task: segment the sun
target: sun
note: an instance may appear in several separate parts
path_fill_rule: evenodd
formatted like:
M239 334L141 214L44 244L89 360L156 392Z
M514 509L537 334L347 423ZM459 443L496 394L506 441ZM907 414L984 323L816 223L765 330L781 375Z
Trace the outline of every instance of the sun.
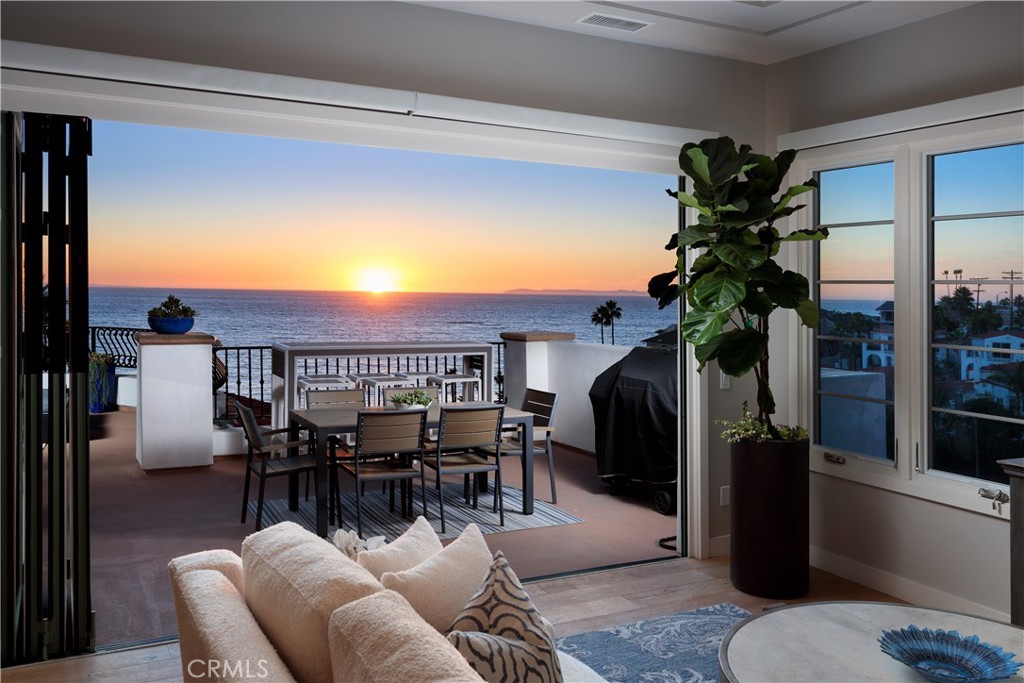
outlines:
M379 268L369 268L361 271L357 274L356 281L357 290L375 293L380 293L394 291L397 289L397 277L395 272L387 269Z

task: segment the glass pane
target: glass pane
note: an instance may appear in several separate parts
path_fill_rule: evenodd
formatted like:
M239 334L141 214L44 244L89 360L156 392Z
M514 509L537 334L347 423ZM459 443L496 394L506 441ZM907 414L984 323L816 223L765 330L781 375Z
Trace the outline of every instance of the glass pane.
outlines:
M995 482L1009 483L1009 478L996 463L997 460L1018 457L1024 450L1024 425L1013 424L978 418L939 413L933 413L932 435L933 453L931 468L942 471Z
M960 215L965 214L1024 210L1024 145L1016 144L999 147L946 154L934 157L934 215Z
M981 285L983 304L976 306L977 286L971 288L966 285L944 284L936 285L933 289L932 324L934 341L940 343L969 345L981 347L990 347L1007 344L1004 348L1021 348L1024 339L1024 283L1016 284L1012 289L1014 298L1010 298L1010 288L1008 282L1005 289L1000 291L991 299L987 299L986 289L995 289L999 285Z
M819 303L822 313L822 318L830 320L831 324L842 323L844 316L859 313L877 322L892 325L894 321L894 288L892 284L820 284L819 289ZM854 322L849 320L844 324L848 327L854 326ZM820 334L832 334L823 330L827 328L819 328Z
M876 221L892 221L894 217L894 193L893 162L886 162L878 164L826 171L819 173L820 188L818 192L819 210L819 223L830 224Z
M890 344L884 344L826 341L819 341L819 389L824 392L835 393L867 398L894 400L894 347Z
M933 349L932 390L932 406L983 414L1024 419L1024 354L1001 353L988 347L984 350L942 349ZM1013 348L1019 348L1015 342Z
M894 440L894 414L893 407L888 405L828 396L819 396L819 424L818 441L822 446L835 448L871 457L888 460L894 460L893 446Z
M1020 278L1024 267L1024 216L941 221L934 224L934 280L953 280L952 286L954 290L958 284L976 289L970 282L971 278L999 280L1013 271L1016 278ZM993 285L983 285L982 301L993 299L1001 291Z
M831 230L828 238L820 244L820 280L881 280L892 281L894 277L894 230L892 225L841 227Z

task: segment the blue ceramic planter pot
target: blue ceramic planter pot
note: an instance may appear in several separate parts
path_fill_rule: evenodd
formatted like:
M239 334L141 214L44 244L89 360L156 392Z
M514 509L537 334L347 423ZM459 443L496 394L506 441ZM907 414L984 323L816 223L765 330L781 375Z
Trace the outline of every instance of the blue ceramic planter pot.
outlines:
M175 318L165 317L149 317L148 320L149 327L155 332L162 334L182 334L187 332L194 326L194 317L188 317Z

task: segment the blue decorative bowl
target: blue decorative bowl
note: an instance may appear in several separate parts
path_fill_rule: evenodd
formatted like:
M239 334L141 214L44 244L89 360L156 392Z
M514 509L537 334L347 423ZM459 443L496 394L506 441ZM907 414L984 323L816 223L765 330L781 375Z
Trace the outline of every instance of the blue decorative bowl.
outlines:
M911 625L903 629L883 631L879 641L882 651L914 669L929 680L941 683L958 683L966 681L986 681L1006 678L1015 674L1022 664L1013 660L1015 655L990 644L979 642L978 636L963 637L956 631L932 630Z
M155 332L162 334L182 334L188 332L194 325L194 317L182 317L178 318L166 317L148 317L148 323L150 328Z

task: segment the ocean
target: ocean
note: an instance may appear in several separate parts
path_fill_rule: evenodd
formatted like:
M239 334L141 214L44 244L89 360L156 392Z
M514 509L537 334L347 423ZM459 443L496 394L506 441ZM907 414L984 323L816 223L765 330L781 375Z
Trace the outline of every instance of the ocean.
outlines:
M633 346L676 322L675 306L658 311L656 301L646 296L603 295L386 293L189 289L168 289L125 287L94 287L90 289L90 325L147 328L147 311L173 293L200 313L193 330L211 333L226 346L269 345L277 341L425 341L448 340L483 342L498 341L500 332L543 330L575 333L579 341L601 343L601 329L589 322L593 311L611 297L617 300L623 315L615 324L615 344ZM611 343L611 330L605 327L605 343Z

